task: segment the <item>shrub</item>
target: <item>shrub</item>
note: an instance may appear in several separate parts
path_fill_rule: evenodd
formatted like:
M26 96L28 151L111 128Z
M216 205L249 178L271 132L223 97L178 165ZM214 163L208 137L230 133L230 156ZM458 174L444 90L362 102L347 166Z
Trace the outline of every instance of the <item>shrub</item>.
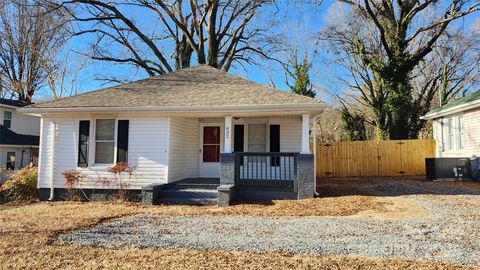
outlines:
M84 174L74 169L70 169L72 170L67 170L61 173L64 177L65 181L65 185L66 185L70 200L78 200L80 199L77 188L86 177Z
M112 178L104 177L99 177L97 181L102 184L104 188L108 186L109 187L113 187L117 189L117 195L119 199L124 201L128 200L129 196L128 188L129 189L132 176L135 175L136 167L130 167L127 162L118 162L112 167L107 170L114 175ZM125 177L126 176L129 178L125 179Z
M38 174L37 167L32 166L15 171L12 175L2 186L0 190L6 192L8 199L19 200L30 200L38 198L37 181Z

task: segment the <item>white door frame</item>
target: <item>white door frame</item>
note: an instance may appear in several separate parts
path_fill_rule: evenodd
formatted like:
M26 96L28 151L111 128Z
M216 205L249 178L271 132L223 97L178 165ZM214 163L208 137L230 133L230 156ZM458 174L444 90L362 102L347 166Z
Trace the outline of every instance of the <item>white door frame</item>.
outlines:
M222 153L224 148L224 123L220 122L215 123L200 123L199 150L199 154L198 158L199 166L199 178L220 178L220 162L203 162L203 127L220 127L220 153Z

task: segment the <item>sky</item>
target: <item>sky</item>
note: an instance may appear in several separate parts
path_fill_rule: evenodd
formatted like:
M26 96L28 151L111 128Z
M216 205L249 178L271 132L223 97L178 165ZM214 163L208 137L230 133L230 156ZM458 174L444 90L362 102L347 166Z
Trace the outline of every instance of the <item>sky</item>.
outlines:
M290 43L301 51L307 51L312 62L311 79L317 92L317 98L326 102L333 102L333 98L330 94L340 91L337 85L332 82L333 75L341 74L345 71L334 65L327 64L328 50L321 45L317 45L312 41L329 21L336 20L337 16L341 16L338 2L333 0L324 0L322 4L311 5L299 4L302 0L278 0L277 4L278 10L275 17L279 22L272 31L287 37ZM95 78L104 75L112 75L130 81L146 78L147 74L130 66L108 63L110 62L95 61L89 60L77 75L76 90L80 93L100 89L111 85ZM263 84L269 84L273 81L276 87L282 90L288 91L288 87L285 82L285 76L280 65L274 61L263 60L259 61L260 65L246 65L245 69L238 65L229 72ZM85 63L85 58L74 52L80 52L88 50L91 38L87 36L74 37L70 42L69 47L73 50L68 61L75 67ZM137 23L146 27L152 27L154 18L133 9L127 12L135 19ZM460 20L455 24L469 30L476 24L480 25L480 12ZM262 20L255 20L255 24L263 24ZM277 54L277 57L284 58L287 56Z

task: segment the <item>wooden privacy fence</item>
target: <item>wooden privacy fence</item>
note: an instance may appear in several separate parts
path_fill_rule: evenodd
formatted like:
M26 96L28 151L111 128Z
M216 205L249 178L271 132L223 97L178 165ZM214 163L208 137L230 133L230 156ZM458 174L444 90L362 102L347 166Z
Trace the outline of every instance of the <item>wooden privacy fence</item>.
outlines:
M408 176L425 175L425 158L435 156L435 141L431 139L419 139L417 140L400 140L378 141L365 141L343 142L321 143L317 143L317 177L344 177L367 176Z

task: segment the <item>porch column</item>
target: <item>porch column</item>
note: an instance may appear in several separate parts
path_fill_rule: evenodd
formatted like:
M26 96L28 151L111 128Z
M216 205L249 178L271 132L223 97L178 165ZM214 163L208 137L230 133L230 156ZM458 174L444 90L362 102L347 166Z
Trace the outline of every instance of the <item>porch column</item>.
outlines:
M309 114L303 114L302 117L302 137L301 142L302 140L301 154L310 154L310 149L309 130Z
M232 129L232 116L225 116L224 131L224 149L223 153L232 153L232 141L231 137Z

